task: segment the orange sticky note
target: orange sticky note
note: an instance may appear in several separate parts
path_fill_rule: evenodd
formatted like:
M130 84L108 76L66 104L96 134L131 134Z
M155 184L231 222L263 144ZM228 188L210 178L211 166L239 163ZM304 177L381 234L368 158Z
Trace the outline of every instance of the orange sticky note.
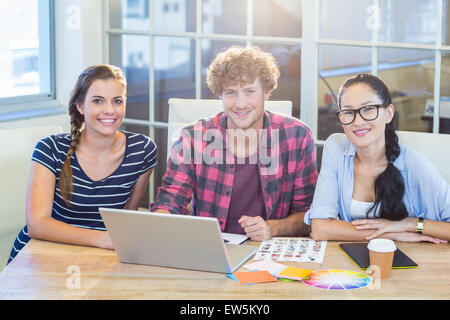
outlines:
M244 285L248 284L252 284L270 282L275 282L278 280L273 276L269 273L270 272L263 270L265 271L256 271L240 272L236 272L232 274L238 279L240 283Z
M312 271L312 270L303 269L294 267L288 267L281 272L276 275L277 277L298 280L302 280L309 275Z

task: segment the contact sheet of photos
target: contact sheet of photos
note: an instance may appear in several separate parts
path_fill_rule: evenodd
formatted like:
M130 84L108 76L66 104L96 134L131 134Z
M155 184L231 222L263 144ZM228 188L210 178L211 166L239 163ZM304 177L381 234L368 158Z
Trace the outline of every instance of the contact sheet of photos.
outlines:
M322 263L326 248L327 241L317 241L307 238L294 238L274 237L261 243L259 248L253 260L291 261L300 262L309 262Z

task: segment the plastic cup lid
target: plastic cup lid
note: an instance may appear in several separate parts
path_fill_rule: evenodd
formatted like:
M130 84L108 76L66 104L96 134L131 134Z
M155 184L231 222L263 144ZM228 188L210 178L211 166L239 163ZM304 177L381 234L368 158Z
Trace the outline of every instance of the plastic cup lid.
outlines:
M387 239L372 239L368 244L368 249L372 251L381 252L391 252L396 250L397 248L394 242L394 241Z

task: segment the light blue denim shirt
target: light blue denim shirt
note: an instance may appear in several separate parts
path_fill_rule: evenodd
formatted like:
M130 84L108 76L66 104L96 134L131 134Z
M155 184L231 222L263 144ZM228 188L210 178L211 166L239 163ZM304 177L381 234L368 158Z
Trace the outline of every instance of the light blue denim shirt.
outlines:
M334 133L325 142L322 159L322 164L311 208L306 212L304 222L310 226L312 219L338 218L348 222L352 221L350 213L354 184L354 160L356 148L343 133ZM401 152L393 164L401 173L404 179L405 189L403 200L410 217L422 217L429 220L450 221L450 187L448 183L440 174L437 168L424 156L400 144Z

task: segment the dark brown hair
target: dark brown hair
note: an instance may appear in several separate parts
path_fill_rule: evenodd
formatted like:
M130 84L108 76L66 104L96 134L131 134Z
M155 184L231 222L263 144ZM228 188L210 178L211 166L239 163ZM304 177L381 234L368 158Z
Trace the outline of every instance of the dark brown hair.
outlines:
M72 140L68 150L66 158L61 170L58 185L61 194L68 206L70 206L70 201L72 197L73 185L73 181L71 163L71 157L76 151L81 138L82 126L84 122L84 116L77 110L77 105L84 103L86 95L90 87L95 80L100 80L115 79L122 83L126 91L126 79L121 69L115 66L107 65L95 65L87 68L80 74L70 97L68 108L71 124L71 132L70 132Z

